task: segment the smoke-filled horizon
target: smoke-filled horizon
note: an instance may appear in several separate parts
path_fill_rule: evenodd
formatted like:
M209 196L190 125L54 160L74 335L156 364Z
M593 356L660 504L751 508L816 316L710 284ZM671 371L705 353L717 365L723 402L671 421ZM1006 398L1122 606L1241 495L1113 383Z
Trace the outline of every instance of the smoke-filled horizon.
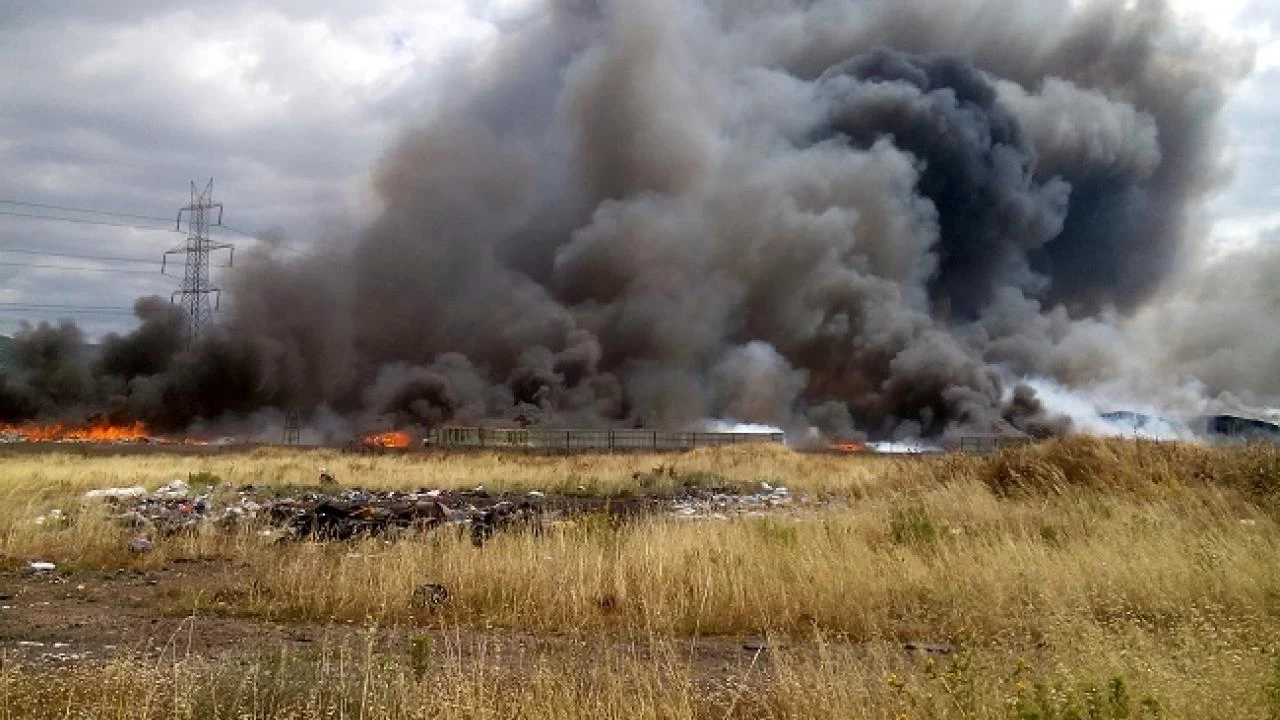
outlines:
M1279 392L1275 348L1262 348L1237 385L1220 343L1258 310L1245 295L1212 335L1167 337L1157 318L1200 255L1204 204L1226 176L1217 116L1248 65L1248 55L1178 21L1162 0L1092 2L783 0L746 6L722 0L547 0L543 13L458 70L446 101L401 136L375 170L380 216L354 237L325 238L311 259L275 253L269 241L233 276L231 309L218 332L186 350L181 317L162 300L139 301L140 330L105 341L101 358L82 359L74 326L40 327L20 333L19 369L0 384L0 417L29 417L91 410L171 428L284 407L353 425L504 421L547 425L686 427L709 418L822 430L832 436L936 436L1012 425L1037 434L1066 428L1020 381L1038 377L1154 403L1199 402L1226 393L1247 403L1271 403Z

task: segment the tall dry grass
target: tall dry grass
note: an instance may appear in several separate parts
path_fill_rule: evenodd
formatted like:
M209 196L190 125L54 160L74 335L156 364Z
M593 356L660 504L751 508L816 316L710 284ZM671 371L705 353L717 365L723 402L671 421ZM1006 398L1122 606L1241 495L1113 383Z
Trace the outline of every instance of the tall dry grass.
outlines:
M907 499L866 501L807 522L765 517L723 522L692 522L663 517L620 527L592 522L544 536L504 534L480 551L456 534L440 533L416 542L269 546L247 537L232 555L251 560L249 568L234 568L185 599L186 605L294 620L435 621L417 612L409 602L415 585L428 582L444 584L453 594L443 618L450 622L553 632L691 633L808 632L815 628L863 639L879 637L1033 637L1054 629L1121 619L1154 627L1178 625L1196 607L1233 621L1260 621L1273 612L1280 594L1276 524L1269 516L1239 517L1210 490L1197 497L1198 511L1188 514L1180 503L1138 503L1073 494L1052 502L1004 502L972 484L918 493Z
M72 569L163 564L176 557L217 557L235 560L224 573L191 587L175 608L310 621L446 622L537 631L648 634L776 632L801 635L817 629L858 638L1034 637L1087 624L1127 622L1149 627L1175 627L1200 610L1233 622L1266 623L1280 606L1280 549L1274 491L1280 456L1274 449L1225 449L1074 440L1014 451L992 458L950 457L889 461L803 456L779 449L737 448L673 457L531 458L507 480L511 487L554 487L555 468L616 492L635 487L631 474L674 462L681 476L755 483L761 476L804 490L844 496L817 517L778 516L699 522L661 516L620 525L593 517L544 535L502 534L480 551L458 532L442 531L396 543L278 544L253 532L212 531L157 541L157 551L139 559L124 549L131 534L110 524L93 504L75 507L69 525L32 523L62 491L67 505L91 482L61 457L44 469L47 485L0 468L3 549L11 568L35 556ZM399 487L471 485L508 456L350 459L401 472ZM290 460L288 454L267 451L206 466L232 484L263 481ZM445 584L453 597L441 617L425 617L411 605L413 588L427 582ZM292 459L294 473L315 461L305 453ZM388 474L361 485L397 486Z
M1280 645L1280 451L1269 447L1230 449L1073 439L982 458L883 459L799 455L779 448L734 448L675 456L528 457L496 454L372 458L278 451L200 458L130 457L88 461L65 455L0 459L0 548L11 567L29 556L52 560L70 569L162 565L177 557L225 557L225 569L182 589L165 610L213 622L225 612L280 621L343 622L400 628L432 647L429 664L370 646L364 655L343 649L231 661L184 657L153 665L129 660L56 671L0 661L0 718L465 717L1013 717L1280 717L1280 683L1272 656ZM90 487L160 483L190 472L212 472L228 484L310 484L318 466L327 466L345 484L387 488L488 486L491 490L557 490L620 494L638 491L636 473L666 489L685 481L754 485L762 480L836 498L821 514L700 522L660 516L620 525L592 517L543 535L501 534L481 550L450 531L395 542L276 545L251 530L159 539L154 553L136 558L123 549L130 536L78 499ZM691 636L748 634L767 634L787 648L711 682L681 650ZM547 651L512 665L447 641L459 629L490 634L511 631L566 637L576 650ZM929 664L892 649L905 639L953 642L963 654ZM452 597L435 610L414 607L411 591L425 581L444 584ZM67 525L31 522L53 506L68 510ZM615 638L608 652L583 650L601 638ZM634 642L650 649L641 654L619 651Z
M0 720L164 720L504 718L550 719L853 718L1008 718L1012 720L1119 720L1129 718L1268 718L1280 710L1276 661L1264 652L1247 652L1214 634L1157 642L1136 635L1101 644L1086 632L1077 648L1049 658L1029 658L1002 648L981 648L944 658L909 655L891 645L849 646L814 637L804 648L775 646L709 662L692 657L684 644L557 646L519 649L494 639L471 639L436 633L415 635L401 648L389 651L372 642L323 645L309 649L269 648L234 659L210 659L177 654L158 660L122 659L102 664L55 668L0 663Z
M368 455L319 450L265 448L233 453L84 455L68 451L43 454L23 452L0 455L0 492L51 497L107 486L136 485L155 486L194 474L212 473L227 484L316 485L320 468L328 469L342 484L373 489L470 488L480 484L495 492L535 490L605 494L637 491L634 475L648 473L658 467L675 467L683 475L713 474L731 482L754 482L760 479L785 479L805 489L846 488L873 481L881 468L897 464L892 458L860 458L855 463L841 457L799 454L775 445L746 445L672 454L634 453L576 455L556 455L493 451L449 453L394 453Z

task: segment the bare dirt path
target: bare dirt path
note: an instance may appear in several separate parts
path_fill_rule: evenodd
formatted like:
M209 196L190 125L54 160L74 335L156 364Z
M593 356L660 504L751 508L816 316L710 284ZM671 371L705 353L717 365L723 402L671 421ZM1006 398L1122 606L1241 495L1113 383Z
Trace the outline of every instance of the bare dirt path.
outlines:
M248 643L270 646L302 636L296 628L247 618L225 617L181 617L171 612L179 589L212 577L225 564L221 561L179 562L158 570L138 571L79 572L65 575L58 574L0 573L0 646L7 654L28 659L106 659L126 653L148 656L177 650L201 654L216 654L244 647Z
M345 648L380 653L407 654L415 636L426 632L460 656L483 652L487 661L508 664L522 663L547 653L566 653L588 657L610 649L642 657L654 649L617 638L595 637L587 638L500 631L444 630L415 627L364 628L353 624L288 624L258 618L210 614L184 615L174 610L182 591L225 573L229 560L180 561L156 570L126 570L61 574L0 573L0 657L27 663L65 664L108 661L120 657L153 659L258 657L291 648L301 651ZM687 652L699 675L726 677L736 675L754 662L767 647L759 638L706 637L676 641Z

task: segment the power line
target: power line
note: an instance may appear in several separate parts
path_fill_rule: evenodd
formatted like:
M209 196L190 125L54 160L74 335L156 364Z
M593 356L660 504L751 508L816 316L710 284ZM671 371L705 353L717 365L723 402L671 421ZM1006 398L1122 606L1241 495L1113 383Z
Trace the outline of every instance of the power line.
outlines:
M259 234L255 233L246 232L224 224L225 225L219 226L223 229L242 236L252 238L257 238Z
M172 218L91 209L41 203L37 203L0 198L0 204L21 206L34 208L102 215L115 217L169 222Z
M351 262L337 258L327 251L313 249L309 252L287 242L277 239L269 241L262 241L256 236L250 236L260 240L260 244L253 249L277 250L295 254L299 260L324 262L337 267L350 270L354 268Z
M178 229L126 223L119 223L78 218L57 217L12 211L0 210L0 215L30 219L66 222L79 224L138 229L174 233L182 233Z
M5 302L0 302L0 312L64 314L93 314L107 315L134 314L134 308L119 306L95 306Z
M130 311L114 311L80 310L68 310L46 311L38 309L24 308L6 308L0 307L0 315L8 314L13 315L20 315L19 319L56 315L59 319L73 317L83 318L90 317L119 318L128 317L135 315Z
M106 216L168 223L172 219L164 217L75 207L42 203L37 203L0 198L0 204L77 213L102 215ZM58 217L13 211L0 211L0 215L5 215L30 219L37 219L68 222L83 224L153 230L162 230L181 234L182 230L175 228L159 227L126 223L117 223L81 218ZM219 226L210 229L221 229L255 239L259 235L227 226Z
M105 255L94 255L42 250L31 248L20 248L0 247L0 253L6 253L32 255L73 258L102 261L153 264L155 259L151 258L130 257Z
M132 308L127 306L105 306L78 304L32 303L34 302L0 302L0 307L15 306L20 306L35 307L49 309L92 309L115 310L127 310L132 311Z
M165 275L159 271L151 271L116 268L99 268L57 265L52 264L5 262L0 260L0 267L11 267L71 271L93 272L161 277Z
M0 307L0 313L20 314L24 316L54 315L61 316L95 316L124 317L133 315L133 311L117 310L74 309L58 310L45 310L37 308L6 308Z

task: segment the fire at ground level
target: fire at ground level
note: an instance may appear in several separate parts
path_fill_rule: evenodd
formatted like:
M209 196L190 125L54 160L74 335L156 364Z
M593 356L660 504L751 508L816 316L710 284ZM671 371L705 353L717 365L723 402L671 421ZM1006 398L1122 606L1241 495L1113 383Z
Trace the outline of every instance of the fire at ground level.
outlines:
M141 422L126 426L96 425L79 427L56 424L0 425L0 445L18 449L79 448L90 449L146 451L150 449L170 450L178 448L227 449L280 446L328 447L358 452L402 452L495 450L535 452L676 452L709 447L763 443L787 444L786 435L781 432L681 432L633 429L596 430L592 429L523 429L464 427L444 427L427 431L395 430L372 432L346 442L313 444L289 443L283 437L279 443L246 438L173 436L153 434ZM827 445L810 445L803 449L851 454L881 452L923 452L932 448L919 444L846 441Z
M400 429L373 432L338 443L308 443L303 446L336 448L359 452L406 452L494 450L560 453L589 452L678 452L700 448L759 443L785 444L802 451L852 455L873 454L909 455L948 452L988 453L1010 445L1029 443L1035 439L1006 426L983 435L966 435L938 443L914 440L876 442L851 439L817 442L809 440L799 442L780 431L752 427L751 432L682 432L641 429L573 429L458 427L449 426L425 430ZM15 448L81 447L111 449L242 448L304 445L287 441L287 430L278 442L242 437L200 437L153 434L143 423L120 425L101 423L82 426L28 423L24 424L0 424L0 445ZM1257 419L1223 415L1174 420L1124 411L1099 415L1102 425L1089 430L1095 434L1158 440L1178 440L1220 443L1280 442L1280 425Z

